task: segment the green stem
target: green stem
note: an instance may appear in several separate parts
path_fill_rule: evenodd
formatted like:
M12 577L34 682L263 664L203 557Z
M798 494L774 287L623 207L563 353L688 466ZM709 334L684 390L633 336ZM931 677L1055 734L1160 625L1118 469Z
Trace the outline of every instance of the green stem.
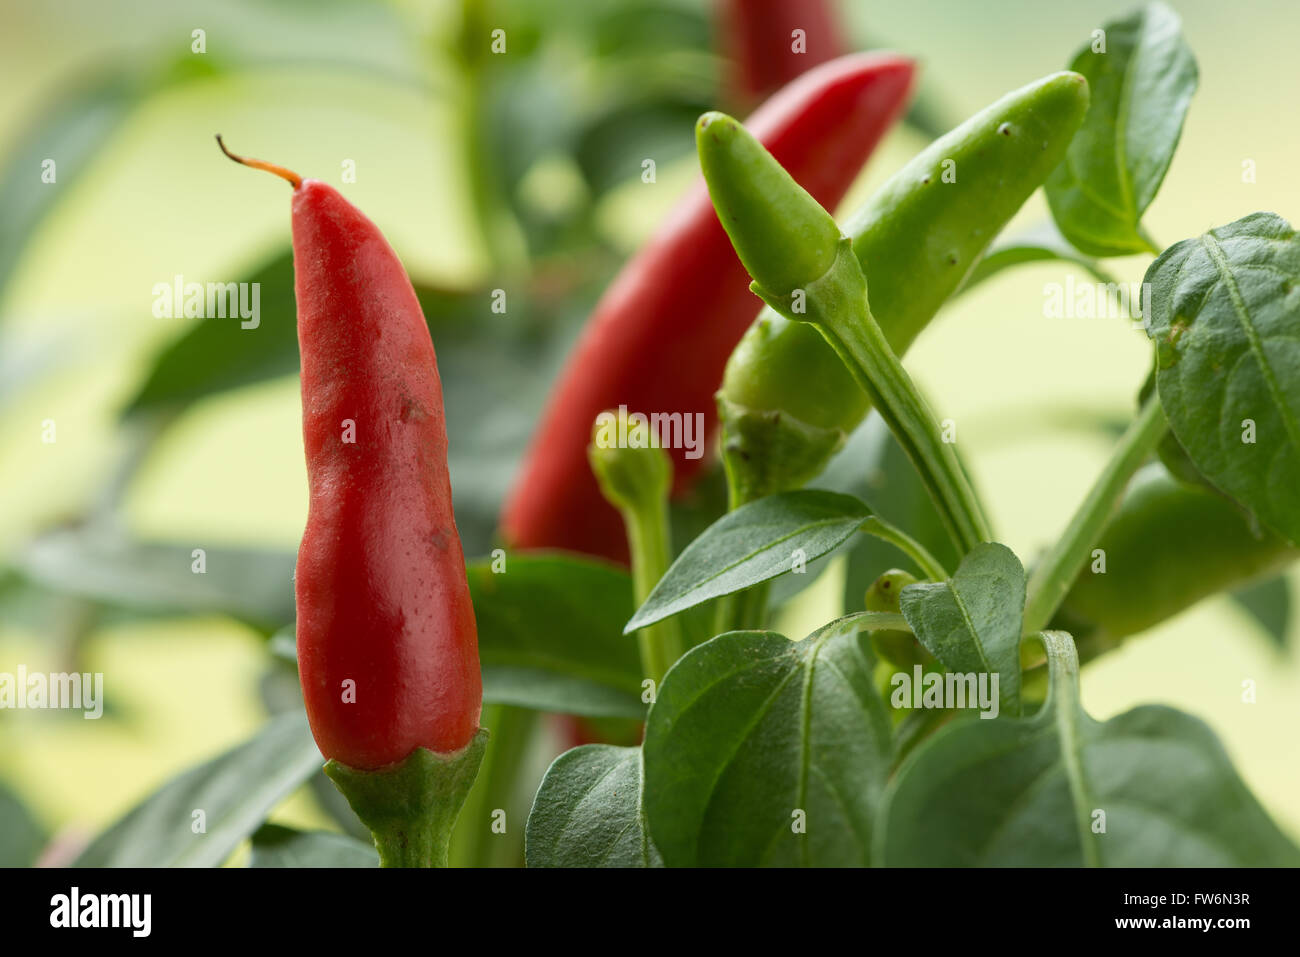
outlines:
M901 530L876 516L872 516L863 523L861 529L864 533L893 544L914 561L923 574L932 581L945 581L950 577L940 562L919 542Z
M939 424L885 338L868 306L866 281L848 240L842 237L833 267L806 289L807 316L794 313L791 298L772 296L756 285L755 291L789 319L812 322L837 352L880 413L918 472L960 554L966 554L979 543L993 540L981 506L951 444L941 441Z
M1024 618L1024 634L1034 634L1044 629L1062 602L1116 508L1129 481L1164 435L1168 426L1157 396L1153 391L1119 441L1113 455L1061 535L1029 578Z
M758 630L765 626L767 618L767 606L770 593L770 582L764 582L732 594L721 597L717 601L714 634L721 634L731 631Z
M716 600L713 634L717 635L732 631L753 630L761 629L765 624L770 585L765 582L732 594L723 596ZM724 437L722 445L722 455L728 490L728 512L764 497L757 486L742 479L745 474L744 463L736 454Z
M491 735L478 777L468 796L452 836L450 851L451 867L516 867L523 858L523 821L515 812L526 818L527 805L518 808L515 799L539 717L539 712L512 706L492 705L484 707L481 722ZM493 814L498 808L507 812L506 833L492 831Z
M640 607L667 570L670 560L668 515L665 500L655 497L631 507L621 509L629 541L636 607ZM674 617L638 630L637 637L643 672L657 687L668 670L685 651L679 621Z
M517 274L527 265L528 251L518 223L501 194L499 177L490 138L488 103L491 54L489 50L491 20L488 0L462 0L460 34L457 52L462 66L462 84L459 105L460 141L463 147L469 197L476 216L491 269L497 276Z

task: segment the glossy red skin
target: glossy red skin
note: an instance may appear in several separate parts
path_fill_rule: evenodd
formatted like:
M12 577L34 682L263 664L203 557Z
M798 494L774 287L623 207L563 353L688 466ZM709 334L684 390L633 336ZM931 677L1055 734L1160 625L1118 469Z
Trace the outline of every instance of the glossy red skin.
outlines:
M789 82L812 67L840 56L845 47L829 0L722 0L718 3L720 44L731 64L731 82L735 99L741 103L752 103ZM804 30L805 52L796 54L792 49L794 29Z
M376 226L330 186L308 179L293 194L293 240L302 376L303 431L310 493L309 515L295 572L298 664L308 717L321 754L354 768L375 769L403 759L419 746L439 753L458 750L468 743L478 727L482 696L475 623L461 544L452 511L442 393L433 344L418 301L400 261ZM355 444L342 442L345 419L355 421ZM343 682L355 681L355 703L343 702Z
M718 221L701 178L645 248L626 265L596 306L551 395L502 513L502 532L508 544L521 549L561 548L626 563L628 551L621 517L603 498L588 464L587 449L596 415L625 403L633 413L704 413L707 451L718 422L714 398L729 356L763 304L748 290L749 278ZM841 58L807 73L773 97L745 124L812 195L830 209L837 205L877 143L906 106L914 74L913 61L891 54L861 54ZM676 493L687 490L707 458L687 459L683 448L672 449Z

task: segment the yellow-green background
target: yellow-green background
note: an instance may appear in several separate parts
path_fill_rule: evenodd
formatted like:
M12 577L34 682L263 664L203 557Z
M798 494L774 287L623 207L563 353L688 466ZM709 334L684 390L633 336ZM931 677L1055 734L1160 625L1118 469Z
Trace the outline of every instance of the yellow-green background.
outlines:
M216 152L211 135L223 131L231 146L337 182L339 156L355 159L359 177L343 191L382 227L415 275L461 284L484 270L446 102L323 63L199 83L151 101L116 131L31 240L2 303L9 349L54 345L64 365L0 405L0 556L83 502L97 489L121 442L114 417L154 351L188 325L151 316L152 286L179 273L192 280L230 279L288 239L288 190L273 178L236 170ZM1102 437L1046 427L1043 412L1052 404L1126 412L1148 368L1146 341L1118 320L1042 318L1043 284L1062 280L1062 269L1046 264L1006 274L953 305L908 355L908 363L943 417L951 417L1002 538L1028 562L1062 525L1108 454ZM256 685L266 659L259 637L222 618L128 625L100 632L90 646L89 667L102 671L121 720L90 722L42 711L0 714L0 768L50 828L98 829L174 772L244 738L262 720ZM1202 75L1178 154L1145 225L1165 245L1260 208L1299 218L1296 38L1300 8L1283 0L1231 4L1175 1ZM1241 611L1221 599L1207 602L1085 669L1084 704L1100 719L1142 702L1172 703L1209 721L1248 782L1286 829L1300 835L1300 662L1277 652ZM134 533L205 547L227 542L294 546L306 516L306 494L296 380L286 379L201 403L165 438L128 492L125 515ZM47 107L69 75L102 58L126 57L171 37L179 56L189 49L191 29L206 28L209 55L253 40L233 26L251 9L272 10L280 29L255 41L310 50L343 5L157 2L4 4L0 17L0 155L9 155L34 111ZM963 117L1014 86L1059 68L1094 27L1129 8L1128 3L912 1L843 3L844 16L921 61L927 87L954 117ZM634 249L691 178L690 163L661 172L653 187L633 180L608 200L600 220L619 244ZM367 23L397 21L390 38L394 64L427 57L446 21L447 4L356 4L348 15ZM56 660L44 637L0 621L0 670L55 668ZM845 204L853 205L924 144L919 134L901 129L890 136ZM787 619L793 629L823 621L828 607L805 602ZM286 821L318 821L307 801L294 801L278 816ZM1147 262L1140 257L1114 264L1124 279L1138 280ZM1029 225L1047 213L1037 195L1016 222ZM58 443L41 444L41 422L56 419ZM1258 703L1241 703L1244 679L1257 681ZM1257 183L1242 183L1242 162L1256 161Z

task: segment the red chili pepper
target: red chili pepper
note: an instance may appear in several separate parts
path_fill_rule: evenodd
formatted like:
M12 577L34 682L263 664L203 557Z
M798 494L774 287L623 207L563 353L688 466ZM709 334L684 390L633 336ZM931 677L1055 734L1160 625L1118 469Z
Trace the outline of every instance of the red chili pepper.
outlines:
M627 548L622 519L602 496L586 459L592 426L597 414L626 404L630 412L703 415L705 443L716 431L717 414L714 398L729 355L763 304L748 290L749 278L717 219L701 179L647 246L624 268L597 305L552 395L503 511L502 528L507 542L517 548L560 548L627 562ZM750 118L748 128L819 202L835 207L880 138L901 113L913 83L914 61L891 54L861 54L841 58L807 73L773 97ZM675 492L687 490L704 459L686 457L687 448L673 447Z
M826 0L721 0L718 5L720 45L727 55L731 66L731 84L736 100L741 103L755 102L815 66L840 56L844 48L831 4Z
M292 223L305 448L310 494L309 515L295 571L298 663L307 714L322 755L355 769L375 769L403 760L419 746L438 753L458 751L474 738L480 716L481 682L475 625L462 548L452 510L444 410L434 348L418 300L399 259L376 226L330 186L260 161L227 154L234 160L279 174L293 184Z

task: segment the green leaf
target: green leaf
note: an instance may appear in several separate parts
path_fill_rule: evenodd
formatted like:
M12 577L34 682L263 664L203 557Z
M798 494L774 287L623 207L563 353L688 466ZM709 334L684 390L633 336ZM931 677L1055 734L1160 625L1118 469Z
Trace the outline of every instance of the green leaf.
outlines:
M549 768L539 788L526 828L526 856L528 867L657 867L663 864L646 831L642 807L642 765L641 748L594 744L574 748L559 756Z
M1153 314L1147 321L1147 334L1156 342L1158 395L1175 436L1202 475L1291 542L1300 544L1300 238L1286 221L1272 213L1257 213L1170 247L1148 269L1145 281L1152 285Z
M1091 90L1090 110L1062 162L1046 181L1045 188L1054 219L1069 242L1089 256L1115 256L1154 250L1139 228L1141 217L1155 196L1171 162L1198 79L1196 61L1182 36L1180 18L1168 6L1158 2L1104 26L1104 52L1100 52L1098 39L1091 39L1075 56L1069 68L1086 76Z
M227 614L267 631L294 619L293 552L264 549L209 547L200 541L186 545L133 541L116 531L96 525L51 532L35 540L15 559L15 566L27 580L62 593L90 598L110 606L148 613ZM194 572L194 548L204 549L205 572Z
M265 824L252 835L249 867L262 868L355 868L378 867L379 859L374 847L348 836L329 832L306 832L272 824Z
M0 220L0 290L6 284L23 251L25 243L54 205L63 197L145 90L135 76L114 72L98 76L95 83L74 91L66 91L56 104L48 104L31 125L12 141L20 145L0 174L0 206L6 213ZM43 162L55 160L55 183L42 182Z
M44 830L18 796L0 781L0 867L7 868L28 867L34 864L47 839Z
M1085 864L1124 867L1300 866L1300 853L1276 827L1239 778L1211 729L1195 718L1163 706L1142 706L1103 723L1088 717L1078 702L1078 667L1073 642L1064 632L1043 633L1051 671L1051 686L1043 708L1031 718L970 719L944 728L910 755L887 790L877 844L877 862L891 866L1077 866Z
M806 563L830 552L850 538L872 512L860 501L845 495L815 489L776 494L742 506L720 518L682 552L623 630L630 633L715 598L742 590L791 572L800 558Z
M1068 241L1053 222L1045 221L1026 231L997 239L966 278L954 296L959 295L1006 269L1023 264L1037 262L1064 262L1078 266L1099 282L1108 284L1117 283L1117 279L1095 259L1081 252Z
M1230 593L1230 598L1253 618L1280 649L1284 649L1287 645L1291 611L1291 597L1289 580L1284 576L1278 576L1242 588Z
M907 585L900 594L900 608L918 639L952 674L999 674L999 696L1004 712L1020 714L1020 642L1023 611L1026 597L1025 571L1016 555L1004 545L984 542L971 551L962 561L950 581Z
M863 866L870 861L872 830L889 765L891 745L887 713L871 679L875 663L863 629L902 627L900 615L861 613L839 619L798 643L772 632L731 632L689 651L666 675L648 717L644 748L646 813L652 838L668 866Z
M646 709L641 699L641 670L636 644L622 635L622 627L633 607L631 579L615 566L570 556L508 555L504 573L493 574L491 561L474 562L467 568L477 621L485 701L541 710L598 717L643 717Z
M191 403L215 393L297 373L299 366L292 252L285 250L246 276L246 282L260 286L258 326L244 329L240 318L202 319L159 352L138 391L122 411L126 417L157 410L178 411Z
M201 867L220 865L239 844L262 824L268 812L321 768L323 760L315 745L303 712L273 717L247 742L170 780L95 839L73 864L82 867ZM197 811L202 811L205 830L196 833Z

